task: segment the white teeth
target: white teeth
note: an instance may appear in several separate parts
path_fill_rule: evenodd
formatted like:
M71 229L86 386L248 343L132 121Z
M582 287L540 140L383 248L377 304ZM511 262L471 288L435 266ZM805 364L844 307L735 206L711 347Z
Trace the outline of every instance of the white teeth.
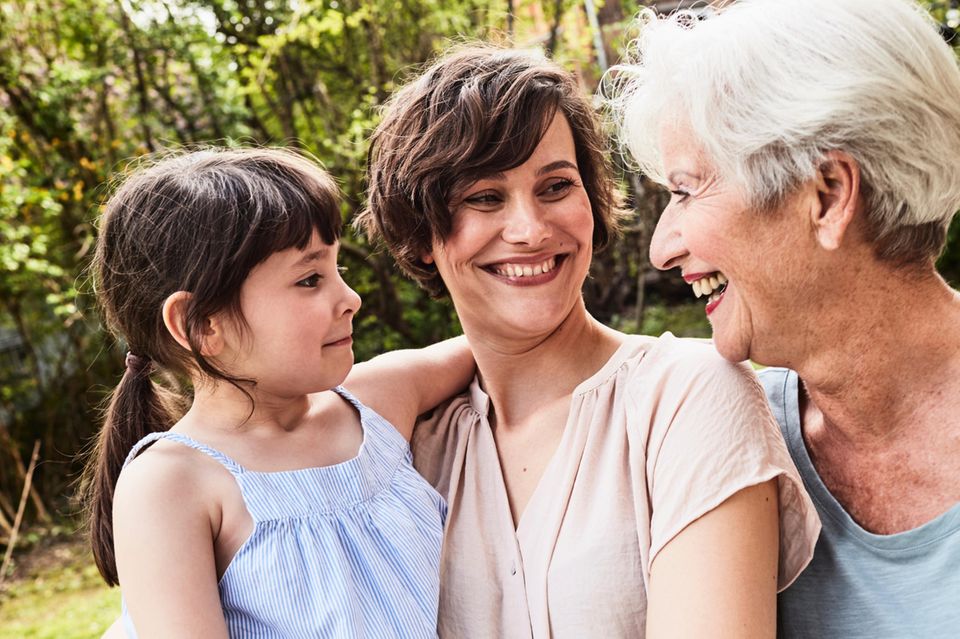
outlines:
M702 278L691 283L692 288L694 293L697 298L704 296L709 296L708 301L714 301L719 298L719 294L713 293L718 289L729 281L722 273L717 272L713 274Z
M500 275L513 278L529 277L543 274L552 271L556 265L556 258L552 257L541 263L532 265L527 264L523 265L517 264L504 264L494 267L495 272Z

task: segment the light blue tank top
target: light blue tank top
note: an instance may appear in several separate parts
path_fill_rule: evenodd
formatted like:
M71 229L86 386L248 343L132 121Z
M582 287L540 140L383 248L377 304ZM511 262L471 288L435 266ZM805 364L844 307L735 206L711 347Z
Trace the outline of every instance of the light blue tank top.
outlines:
M876 535L860 527L828 490L811 461L802 437L799 408L799 379L795 372L776 367L760 372L769 403L781 427L791 454L822 521L822 529L812 561L794 583L778 596L778 636L785 639L960 639L960 504L918 528L892 535Z
M355 458L332 466L275 472L251 472L221 453L184 435L170 432L149 434L132 448L124 465L129 464L145 446L160 439L172 440L198 450L218 461L235 477L255 525L250 536L235 555L219 583L219 594L230 638L337 638L436 637L439 582L439 561L446 506L441 496L412 468L409 444L388 422L340 387L333 389L358 409L363 430L363 442ZM129 637L137 637L131 620L124 608L123 619Z

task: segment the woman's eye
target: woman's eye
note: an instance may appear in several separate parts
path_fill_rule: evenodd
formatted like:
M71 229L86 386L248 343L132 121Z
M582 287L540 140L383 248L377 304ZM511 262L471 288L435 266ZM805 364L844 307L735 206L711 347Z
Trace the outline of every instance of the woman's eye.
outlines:
M490 192L483 192L463 198L465 203L476 206L491 206L500 202L500 198L496 193Z
M574 186L574 181L564 178L555 181L551 183L544 189L543 194L547 196L557 196L565 194L570 188Z
M319 285L319 281L323 278L318 274L315 273L297 282L296 285L301 287L310 288L315 288Z
M690 193L684 190L680 189L673 189L669 191L673 197L671 199L679 203L684 202L690 195Z

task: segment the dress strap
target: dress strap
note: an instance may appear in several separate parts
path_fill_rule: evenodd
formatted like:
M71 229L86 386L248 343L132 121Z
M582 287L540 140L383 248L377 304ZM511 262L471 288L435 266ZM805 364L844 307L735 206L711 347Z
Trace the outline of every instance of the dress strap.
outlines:
M353 395L342 386L338 386L331 389L354 406L362 415L369 409L363 404Z
M183 434L167 431L150 433L134 445L123 464L124 469L144 448L161 439L173 441L197 450L206 454L220 463L235 477L245 472L242 466L224 454Z

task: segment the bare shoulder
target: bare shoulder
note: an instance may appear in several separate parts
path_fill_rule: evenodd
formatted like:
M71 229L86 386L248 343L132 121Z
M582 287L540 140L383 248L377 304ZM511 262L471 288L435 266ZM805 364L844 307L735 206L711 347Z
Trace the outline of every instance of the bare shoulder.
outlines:
M316 393L310 396L312 407L312 413L317 417L329 423L338 423L352 426L359 424L360 418L358 410L350 401L333 390ZM361 401L358 397L357 401Z
M114 517L135 520L148 514L152 517L161 517L172 511L208 512L213 504L216 485L220 479L219 464L201 452L180 444L161 440L142 452L121 472L114 494Z

